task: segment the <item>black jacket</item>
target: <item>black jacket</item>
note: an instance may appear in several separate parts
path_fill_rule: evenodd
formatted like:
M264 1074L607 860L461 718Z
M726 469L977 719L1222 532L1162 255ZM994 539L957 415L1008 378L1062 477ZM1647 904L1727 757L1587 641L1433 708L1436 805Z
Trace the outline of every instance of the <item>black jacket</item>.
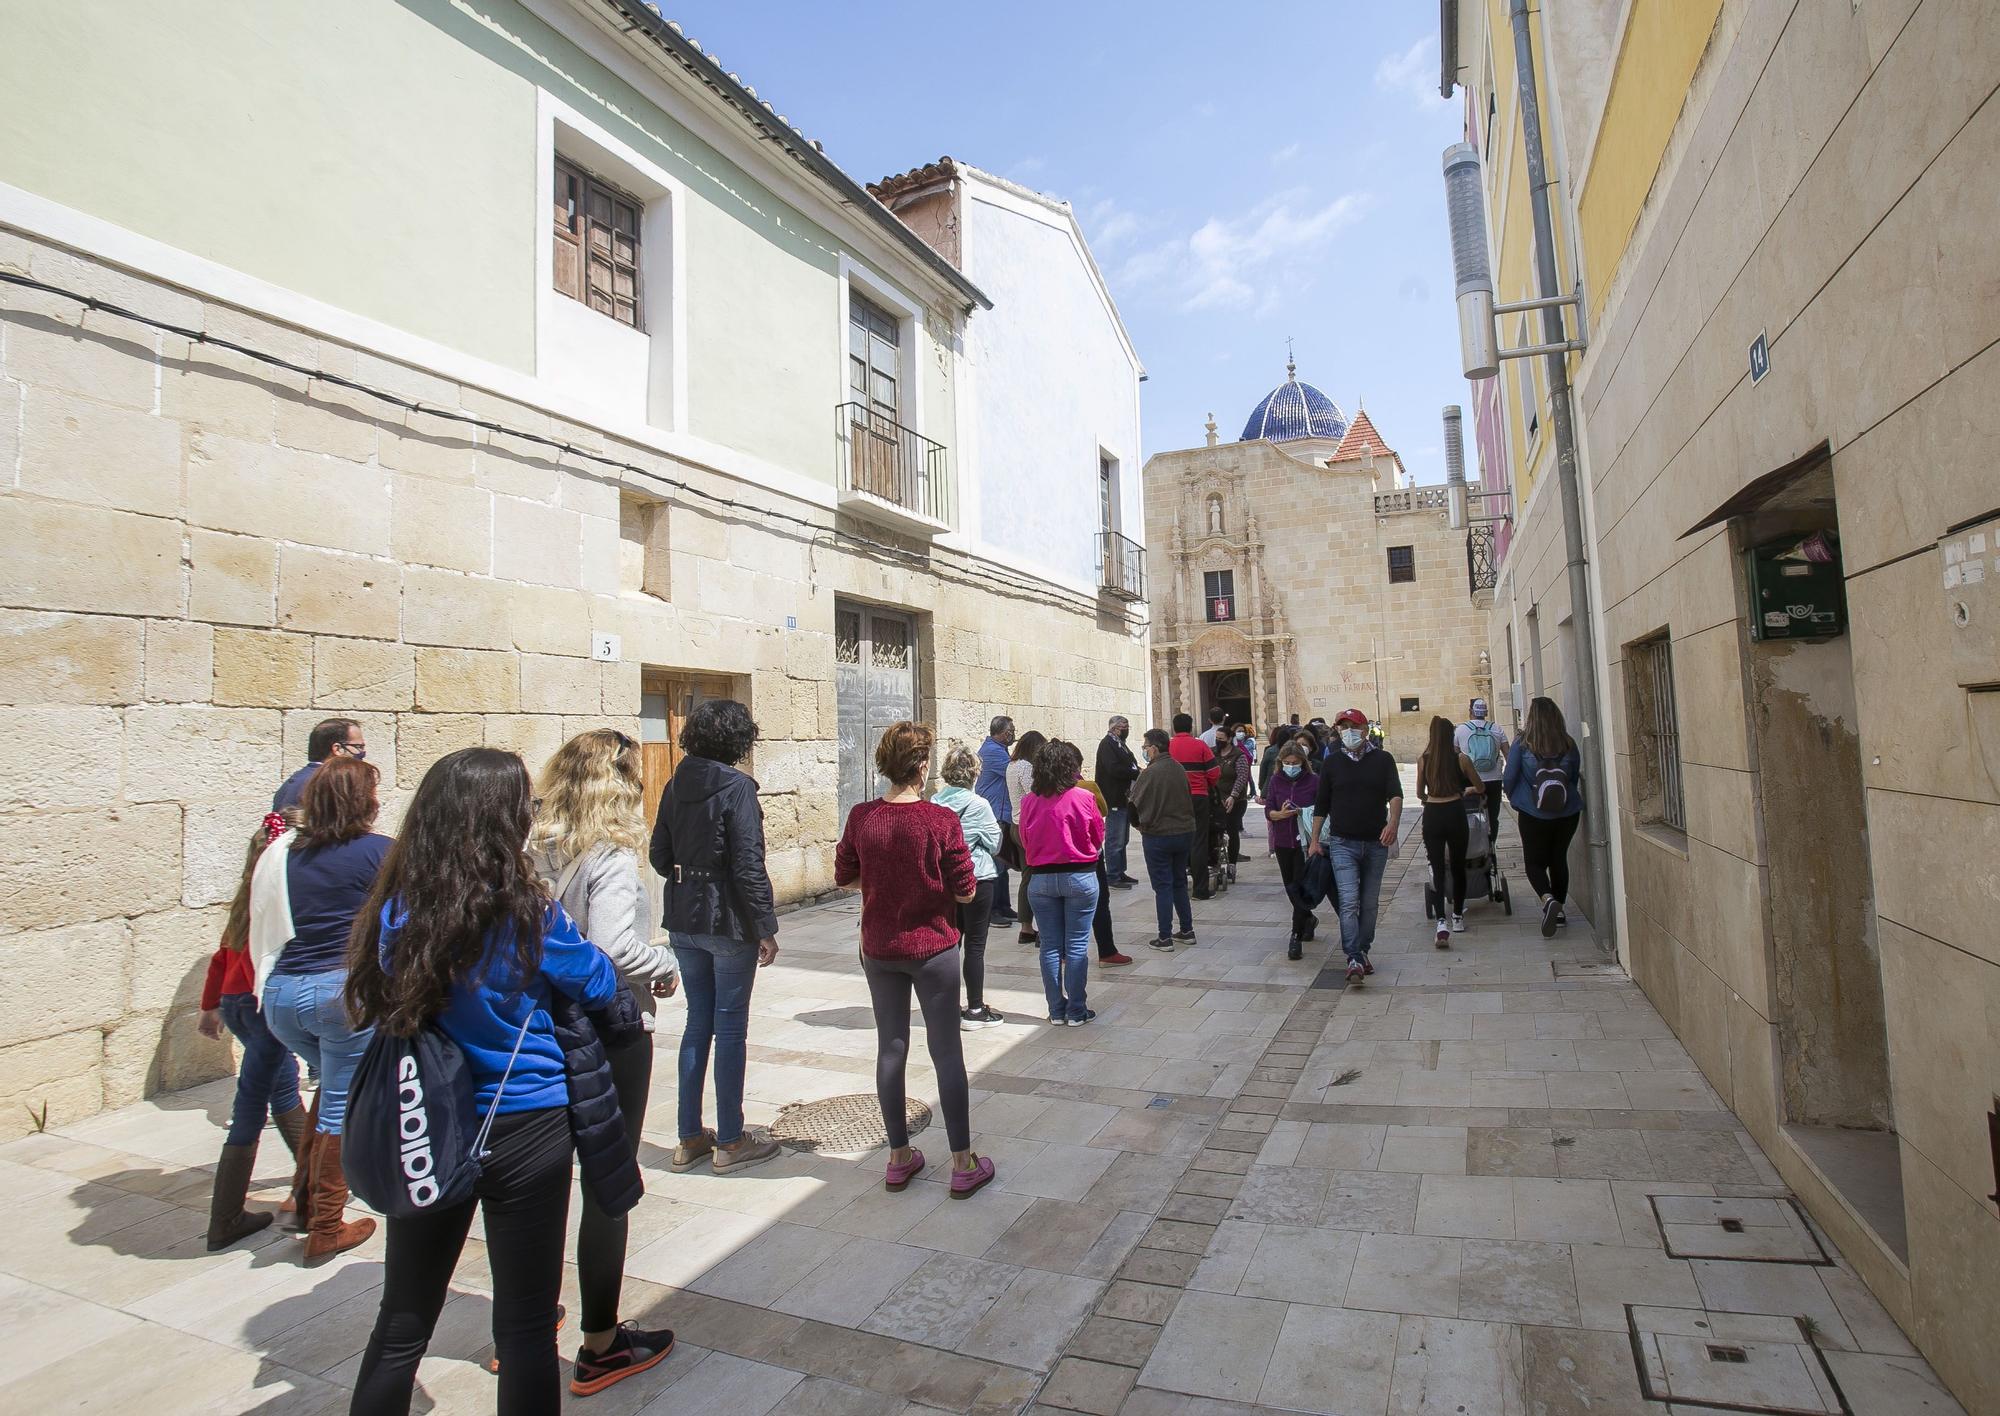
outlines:
M664 879L663 926L673 932L724 936L754 942L777 934L774 895L766 868L763 822L755 781L739 770L706 758L691 756L682 759L664 791L651 840L650 863Z
M1118 809L1126 806L1131 785L1139 776L1139 766L1130 748L1114 735L1107 734L1097 747L1094 780L1102 793L1108 808Z
M555 1034L564 1054L570 1118L583 1184L601 1211L614 1218L628 1213L645 1193L632 1142L643 1119L623 1116L607 1050L625 1046L651 1047L641 1014L627 989L619 988L604 1008L588 1013L559 990L551 990L550 1015Z

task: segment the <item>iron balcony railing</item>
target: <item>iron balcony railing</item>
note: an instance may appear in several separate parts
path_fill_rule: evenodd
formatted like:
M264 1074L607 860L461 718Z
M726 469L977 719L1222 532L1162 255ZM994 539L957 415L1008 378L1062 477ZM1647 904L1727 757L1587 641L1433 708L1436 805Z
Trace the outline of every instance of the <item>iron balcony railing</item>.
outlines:
M1145 547L1116 532L1102 531L1097 533L1098 561L1100 568L1100 586L1106 592L1119 598L1135 601L1146 600Z
M864 403L850 402L836 406L839 488L844 492L865 494L920 517L948 526L953 523L954 501L946 448Z

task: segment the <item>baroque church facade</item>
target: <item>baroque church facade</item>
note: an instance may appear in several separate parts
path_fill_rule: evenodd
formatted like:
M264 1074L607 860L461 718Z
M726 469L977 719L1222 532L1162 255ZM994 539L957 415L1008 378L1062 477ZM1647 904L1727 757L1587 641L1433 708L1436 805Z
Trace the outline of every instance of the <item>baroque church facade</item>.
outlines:
M1159 717L1186 711L1199 719L1218 706L1260 728L1357 707L1385 726L1391 748L1405 761L1421 748L1431 715L1462 719L1472 696L1493 696L1483 625L1490 592L1472 593L1465 532L1450 529L1443 486L1417 486L1362 408L1350 416L1287 363L1287 378L1254 408L1238 441L1222 443L1211 415L1204 445L1155 455L1145 464L1146 538L1153 560L1152 688Z

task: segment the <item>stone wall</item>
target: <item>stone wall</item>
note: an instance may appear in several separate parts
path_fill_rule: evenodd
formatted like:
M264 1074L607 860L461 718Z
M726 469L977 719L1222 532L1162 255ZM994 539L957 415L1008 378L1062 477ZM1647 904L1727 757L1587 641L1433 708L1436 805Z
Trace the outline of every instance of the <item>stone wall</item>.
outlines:
M744 688L765 735L750 766L764 790L773 880L787 902L830 889L837 763L832 630L836 596L913 610L925 655L921 696L943 735L976 740L995 711L1092 743L1111 712L1144 715L1143 625L1090 599L1003 584L990 568L960 555L886 557L835 534L833 513L736 484L538 410L98 265L21 233L0 230L0 267L523 434L552 435L635 467L627 472L390 404L57 298L0 284L0 955L13 984L0 1024L0 1138L22 1132L45 1104L52 1123L224 1073L230 1056L194 1033L192 1012L249 833L282 777L303 761L310 726L333 713L360 719L381 777L387 830L428 765L451 750L481 744L517 750L534 770L568 734L606 722L636 733L644 668L726 676ZM622 588L621 498L652 503L657 595ZM622 636L618 663L589 658L593 631ZM750 503L731 512L668 484L675 481Z
M1951 528L1992 513L1992 448L2000 399L2000 230L1987 216L2000 201L1999 41L1984 3L1907 2L1853 7L1748 3L1713 50L1622 267L1578 384L1594 487L1610 681L1623 681L1625 645L1665 630L1671 639L1688 827L1677 834L1628 816L1622 824L1632 969L1708 1077L1969 1410L2000 1409L2000 1311L1991 1277L2000 1263L1987 1118L2000 1084L2000 934L1994 929L1995 859L2000 857L2000 766L1973 732L1991 697L1958 687L1936 542ZM1900 1184L1901 1213L1884 1217L1814 1162L1786 1099L1787 1012L1815 992L1774 976L1774 917L1813 906L1784 880L1768 836L1799 824L1764 787L1793 767L1757 718L1743 575L1730 527L1683 534L1752 480L1801 458L1826 442L1849 604L1854 718L1815 708L1814 732L1856 732L1863 817L1841 810L1834 780L1817 793L1824 831L1865 835L1874 937L1835 941L1847 960L1879 958L1893 1117L1885 1181ZM1744 353L1762 331L1770 337L1770 373L1753 386Z

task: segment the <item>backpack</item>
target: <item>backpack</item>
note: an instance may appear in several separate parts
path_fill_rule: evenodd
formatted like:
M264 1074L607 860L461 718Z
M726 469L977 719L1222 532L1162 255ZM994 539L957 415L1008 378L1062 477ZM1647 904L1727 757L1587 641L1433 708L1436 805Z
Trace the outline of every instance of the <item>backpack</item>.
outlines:
M1567 809L1571 792L1571 774L1562 762L1542 763L1538 761L1532 780L1532 793L1537 811L1549 815L1563 814Z
M427 1023L412 1037L398 1037L378 1027L353 1075L343 1130L343 1164L350 1191L389 1219L405 1219L445 1210L470 1198L480 1178L499 1099L534 1012L532 1007L515 1040L514 1051L484 1118L474 1129L474 1087L463 1049L434 1023Z
M1478 721L1470 725L1466 746L1466 751L1474 766L1483 775L1500 767L1498 735L1488 721Z

